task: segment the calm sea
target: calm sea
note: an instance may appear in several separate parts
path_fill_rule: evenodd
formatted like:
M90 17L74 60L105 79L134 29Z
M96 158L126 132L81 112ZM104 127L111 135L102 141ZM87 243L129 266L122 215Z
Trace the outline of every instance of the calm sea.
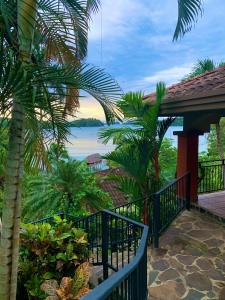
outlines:
M74 158L79 160L83 160L87 156L94 153L105 154L113 150L115 146L111 142L106 145L102 144L98 137L98 133L100 129L105 128L103 127L83 127L79 128L75 127L71 127L71 134L69 137L69 142L66 146L70 156ZM172 133L175 131L182 131L182 127L170 127L166 133L166 137L170 139L175 147L177 147L177 137ZM206 136L200 136L199 151L206 151L207 147L206 140ZM122 125L114 125L110 127L119 127Z

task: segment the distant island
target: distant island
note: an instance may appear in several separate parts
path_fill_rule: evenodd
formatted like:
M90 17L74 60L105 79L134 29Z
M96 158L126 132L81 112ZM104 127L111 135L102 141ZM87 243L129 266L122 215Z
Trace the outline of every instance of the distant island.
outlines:
M81 118L83 119L79 119L68 122L71 124L68 126L73 127L99 127L104 126L104 123L101 121L97 119L93 118Z

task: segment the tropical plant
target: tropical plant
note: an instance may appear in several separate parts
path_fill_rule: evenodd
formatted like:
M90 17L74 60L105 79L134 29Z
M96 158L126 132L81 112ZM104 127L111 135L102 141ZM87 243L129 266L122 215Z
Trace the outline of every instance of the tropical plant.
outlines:
M89 283L89 267L90 269L89 263L86 262L80 265L79 265L75 272L75 274L73 278L69 277L63 277L61 281L60 286L56 280L46 280L41 286L41 290L45 292L49 297L46 298L46 300L59 300L77 300L81 299L81 297L85 296L90 291L88 281Z
M177 151L176 147L174 147L170 139L166 138L164 138L161 146L159 152L159 161L160 171L160 175L162 182L168 182L175 179L176 178L176 174L177 156Z
M48 215L52 215L62 211L66 214L71 214L78 217L78 216L87 215L88 213L105 208L111 208L112 204L109 195L101 190L96 181L95 175L91 172L86 163L74 160L70 160L64 161L62 160L55 163L51 171L47 172L42 172L36 175L28 175L25 181L23 215L26 221L30 222Z
M219 125L212 125L211 128L210 132L207 136L207 153L205 159L206 160L212 160L219 159L223 160L224 159L225 149L225 118L221 118ZM218 126L219 128L219 134L218 133ZM218 135L219 136L219 140L218 137Z
M195 77L199 75L203 74L208 71L211 71L217 68L217 67L221 67L225 65L225 62L221 61L220 63L215 63L213 60L209 59L202 59L204 60L199 60L193 67L191 72L185 76L183 80L187 80Z
M62 220L59 216L55 216L52 221L52 224L48 223L38 224L22 224L21 235L21 243L19 265L18 282L19 286L18 291L18 299L26 299L26 293L29 299L45 299L46 295L41 288L41 284L50 279L60 281L64 276L73 277L77 275L76 271L78 268L78 274L81 271L79 265L85 262L88 256L87 245L87 237L83 230L74 228L73 223ZM79 286L79 289L87 287L86 286ZM34 276L30 276L31 272Z
M162 83L158 83L156 90L156 100L155 104L150 104L143 101L143 94L139 92L137 93L129 93L124 96L122 100L117 103L129 125L118 128L113 128L105 129L100 131L100 138L106 143L111 140L117 145L115 150L105 156L104 158L117 164L124 169L125 173L123 176L117 175L112 175L113 179L119 182L120 188L123 192L127 194L131 199L135 200L140 198L145 199L149 197L160 185L159 162L159 152L163 138L168 128L174 120L174 118L170 118L159 120L158 116L161 102L165 94L165 85Z
M16 299L16 295L19 240L19 234L21 198L21 183L24 165L24 160L28 154L28 161L36 165L43 164L40 155L35 160L24 148L25 140L30 149L36 150L38 154L44 150L43 142L46 132L46 128L42 121L47 121L47 131L52 129L52 133L48 135L57 141L64 141L68 132L66 118L67 112L71 113L79 105L78 92L81 89L85 90L97 99L103 107L108 121L112 119L116 110L115 101L121 92L114 80L102 70L82 64L81 60L85 57L87 50L87 36L90 13L98 8L98 1L64 0L60 1L26 0L11 1L0 0L0 54L1 58L0 69L0 103L1 115L10 116L8 155L6 166L5 190L2 213L2 231L0 247L0 300Z
M49 148L48 151L48 158L51 163L52 164L56 163L61 160L67 160L69 159L69 155L67 150L66 149L64 144L58 143L52 143Z

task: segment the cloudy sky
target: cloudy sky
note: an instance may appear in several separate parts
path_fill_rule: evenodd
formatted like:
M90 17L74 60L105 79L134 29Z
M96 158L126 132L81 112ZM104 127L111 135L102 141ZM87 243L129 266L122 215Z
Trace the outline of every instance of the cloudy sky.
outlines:
M182 39L177 42L172 42L172 38L175 27L177 15L177 0L102 0L102 5L101 12L94 16L91 25L91 30L89 36L89 51L87 62L102 67L114 77L119 83L124 91L131 91L141 90L146 93L154 90L155 86L158 81L163 81L167 84L178 82L185 74L189 73L194 63L199 59L209 58L213 59L217 62L225 59L225 0L204 0L204 14L193 30ZM94 117L103 118L102 110L95 103L92 99L88 98L82 101L79 117Z

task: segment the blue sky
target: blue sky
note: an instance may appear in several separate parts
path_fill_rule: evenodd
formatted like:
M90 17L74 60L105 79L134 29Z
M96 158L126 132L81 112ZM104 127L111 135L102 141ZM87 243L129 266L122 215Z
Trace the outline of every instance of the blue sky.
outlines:
M94 16L91 25L90 23L89 48L87 62L102 67L114 77L119 83L125 92L130 90L134 91L141 90L146 93L154 90L155 86L158 81L164 81L167 85L177 82L186 74L190 71L194 64L198 59L211 58L217 61L225 60L225 5L224 0L204 0L204 14L193 30L180 40L176 42L172 42L172 38L175 27L177 15L177 0L102 0L102 7L101 12ZM82 101L80 117L103 117L101 109L89 97Z

